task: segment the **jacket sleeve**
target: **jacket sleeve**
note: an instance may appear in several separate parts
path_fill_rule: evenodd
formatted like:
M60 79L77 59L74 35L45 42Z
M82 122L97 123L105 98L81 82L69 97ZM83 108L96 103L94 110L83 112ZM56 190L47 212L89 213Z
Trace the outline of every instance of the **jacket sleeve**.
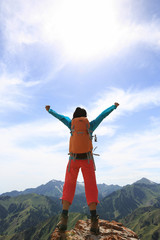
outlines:
M55 117L65 124L70 130L71 128L71 119L69 117L59 114L53 110L51 109L50 108L48 112Z
M118 108L114 105L112 105L112 106L103 111L96 119L90 122L90 130L93 132L99 125L103 120L105 118L115 109Z

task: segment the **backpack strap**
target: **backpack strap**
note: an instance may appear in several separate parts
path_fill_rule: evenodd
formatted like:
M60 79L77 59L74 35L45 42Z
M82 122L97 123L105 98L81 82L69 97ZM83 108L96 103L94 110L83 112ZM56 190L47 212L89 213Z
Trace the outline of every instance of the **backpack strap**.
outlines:
M88 165L89 163L91 158L90 157L90 152L87 153Z
M96 167L93 155L92 153L92 160L94 165L94 169L96 172Z
M87 153L88 165L91 159L93 161L94 169L96 172L96 167L93 155L93 153L89 152Z
M72 158L73 156L73 161L77 160L76 159L77 154L71 153L67 154L70 155L69 160L68 172L70 172L70 167Z
M92 139L92 132L94 131L90 130L90 129L87 123L87 131L89 135L91 141Z
M74 130L75 132L74 126L75 125L73 125L70 132L71 134L72 137Z

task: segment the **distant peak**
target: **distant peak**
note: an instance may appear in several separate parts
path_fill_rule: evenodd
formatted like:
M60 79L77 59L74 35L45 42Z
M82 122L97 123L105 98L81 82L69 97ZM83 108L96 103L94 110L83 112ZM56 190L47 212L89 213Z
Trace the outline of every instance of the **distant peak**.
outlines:
M144 184L149 185L158 184L146 178L143 178L135 182L137 184Z
M61 183L63 181L59 180L52 179L50 182L57 183Z
M57 180L53 180L55 179L51 180L51 182L57 182Z

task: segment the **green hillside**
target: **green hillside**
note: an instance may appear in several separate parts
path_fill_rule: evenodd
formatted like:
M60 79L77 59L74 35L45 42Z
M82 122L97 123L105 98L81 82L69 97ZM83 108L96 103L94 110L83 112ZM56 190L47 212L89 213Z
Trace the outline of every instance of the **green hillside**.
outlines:
M61 212L61 202L56 199L43 196L35 194L30 194L26 195L22 195L15 197L10 197L4 196L0 197L0 240L37 240L41 239L44 240L50 239L50 236L54 229L60 217L59 213ZM71 229L79 219L87 219L87 216L85 214L75 213L70 213L69 218L68 229Z
M123 224L131 229L137 233L141 240L156 240L160 239L160 206L156 206L150 207L151 206L147 207L143 207L136 209L133 213L129 215L123 220Z
M100 214L100 217L104 219L121 221L124 225L128 227L137 233L141 240L160 240L160 184L142 184L144 183L139 184L135 183L137 184L128 185L119 190L115 192L103 199L98 209Z
M26 229L36 225L52 216L57 214L60 210L60 205L52 200L48 197L38 195L34 194L30 194L28 195L23 195L16 197L10 198L12 197L1 197L0 200L0 235L8 235L12 234L26 230Z
M32 226L31 228L24 230L26 231L21 232L6 236L0 237L0 240L50 240L50 237L56 226L56 225L60 218L60 214L56 216L52 217L43 222L36 226ZM74 227L75 223L80 219L82 219L86 220L87 218L87 216L83 214L77 213L70 213L69 216L68 226L68 230L69 230Z
M112 220L112 219L116 220L120 220L134 211L136 208L148 206L153 206L156 201L156 197L160 197L160 184L147 185L145 184L131 184L133 185L128 185L104 198L98 207L98 211L101 217L104 219Z

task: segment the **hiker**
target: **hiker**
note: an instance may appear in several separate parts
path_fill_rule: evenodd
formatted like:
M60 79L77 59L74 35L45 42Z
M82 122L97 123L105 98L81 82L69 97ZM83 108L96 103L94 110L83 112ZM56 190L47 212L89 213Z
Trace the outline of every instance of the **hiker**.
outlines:
M97 204L99 203L98 198L98 191L96 182L95 169L93 154L92 149L93 151L92 141L93 133L105 117L106 117L115 109L120 105L117 103L113 103L115 104L105 110L93 121L89 122L87 118L87 113L85 109L78 107L74 111L72 120L68 117L62 115L58 113L51 109L49 105L45 107L47 111L66 125L70 129L71 133L69 148L69 161L67 166L65 178L65 182L63 187L62 202L63 207L60 222L56 225L60 232L65 232L66 228L67 230L68 212L69 208L72 203L74 197L79 170L81 167L82 174L84 179L85 191L88 206L89 206L91 217L91 226L90 231L94 233L94 234L98 234L99 232L98 220L99 218L96 211Z

